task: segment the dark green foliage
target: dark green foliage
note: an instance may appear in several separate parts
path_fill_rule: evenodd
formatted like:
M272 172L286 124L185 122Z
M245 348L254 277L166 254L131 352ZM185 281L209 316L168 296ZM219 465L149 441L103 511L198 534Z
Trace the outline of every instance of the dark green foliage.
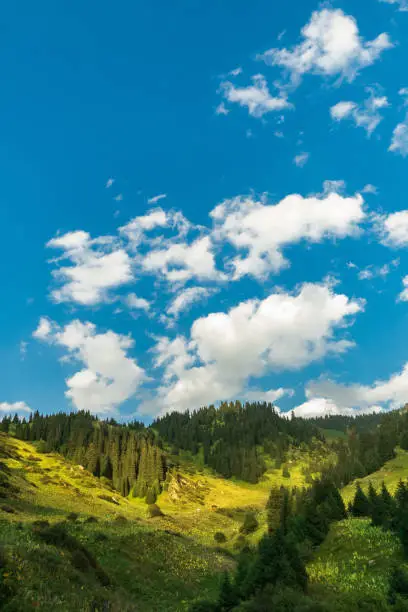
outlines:
M10 433L23 440L35 442L39 452L59 452L72 461L83 466L94 475L111 481L113 486L121 495L126 496L138 483L139 489L138 496L144 497L150 487L159 494L166 475L166 465L165 456L153 431L145 428L142 424L132 423L120 426L113 421L101 421L87 412L81 411L72 414L59 413L41 416L37 411L28 421L7 422L2 427L7 427Z
M11 513L9 514L16 513L16 510L12 507L8 505L2 505L1 507L0 505L0 510L6 513Z
M258 449L262 444L270 456L281 462L290 443L297 445L311 441L313 437L321 437L317 428L300 419L284 419L277 414L272 404L264 403L247 403L243 405L239 401L227 403L225 402L217 409L213 406L182 414L175 412L162 417L153 423L154 429L171 445L173 450L180 449L190 450L194 455L202 447L205 463L226 477L234 476L253 483L257 482L266 468Z
M389 592L388 599L391 604L395 604L398 596L404 598L408 598L408 572L405 568L401 567L396 567L393 572L390 579Z
M362 517L369 516L370 512L370 505L367 497L363 491L360 484L357 484L356 491L352 504L351 509L353 516L358 517Z
M212 602L206 601L200 601L202 602L197 602L191 605L189 609L189 612L219 612L219 609L218 604Z
M244 521L240 529L240 532L244 534L249 534L253 532L257 529L259 525L258 521L254 512L247 512L245 515Z
M74 550L71 555L71 561L73 566L78 570L84 572L88 571L91 568L90 563L88 557L80 550Z
M231 610L239 603L239 598L237 594L234 586L231 582L228 572L225 572L222 581L220 589L220 593L218 603L218 609L222 612L226 612Z
M228 540L227 539L224 533L220 532L216 532L214 535L214 539L218 544L224 543Z
M76 522L78 520L79 516L78 514L74 512L70 512L67 516L67 520L74 522Z
M98 519L97 518L93 516L90 516L85 519L84 523L91 524L97 523L98 521Z

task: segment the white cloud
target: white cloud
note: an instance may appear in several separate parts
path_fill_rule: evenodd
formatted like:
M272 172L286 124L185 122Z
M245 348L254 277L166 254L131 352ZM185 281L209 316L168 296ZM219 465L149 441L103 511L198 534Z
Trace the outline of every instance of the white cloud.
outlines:
M336 383L330 380L311 381L306 388L306 396L308 401L295 409L295 414L299 416L314 416L310 413L314 411L316 415L333 414L348 414L377 412L382 409L396 409L406 404L408 395L408 363L406 363L400 373L393 374L389 379L376 381L371 385L361 385L357 384L345 385Z
M139 309L147 311L145 312L149 311L150 307L150 302L147 300L143 298L139 297L134 293L130 293L130 294L126 296L125 301L127 305L130 309Z
M235 69L231 70L228 74L235 77L243 73L242 67L238 67Z
M133 347L134 343L130 336L119 335L112 331L98 333L95 325L75 320L61 328L51 321L49 333L37 334L43 321L48 320L43 317L36 331L32 334L37 338L61 347L65 350L65 360L80 362L85 367L66 380L67 390L65 394L78 410L88 410L93 413L104 414L114 413L119 405L133 396L146 377L143 369L138 366L135 360L127 356L127 351Z
M220 280L224 277L220 272L216 270L215 261L210 238L206 236L198 238L191 243L182 242L170 243L166 248L149 251L142 259L141 264L146 272L162 275L170 282L185 282L192 278L196 278L200 280Z
M293 161L296 166L298 167L302 167L308 162L310 155L308 152L304 152L295 156Z
M113 183L114 185L115 179L113 178L109 178L106 183L105 187L108 188L112 187Z
M386 277L391 272L392 268L398 267L399 263L399 259L396 259L391 262L384 264L381 266L376 266L370 265L365 268L360 270L358 274L359 280L370 280L377 277Z
M113 199L118 202L123 201L123 194L119 193L121 194L115 195Z
M404 157L408 155L408 113L403 122L401 122L394 128L391 143L388 149L389 151L398 153Z
M377 406L373 406L361 409L342 406L337 406L332 400L325 398L317 397L303 403L292 410L292 411L296 417L308 418L321 417L333 415L344 415L351 416L359 414L370 414L374 412L377 413L381 411L381 408Z
M351 322L350 318L365 308L363 302L340 294L335 294L330 286L319 284L305 284L294 294L276 292L263 300L251 300L241 303L226 313L219 312L197 319L191 327L190 341L180 336L172 341L162 339L156 348L156 367L165 366L164 383L159 389L157 397L142 408L148 411L161 407L164 412L171 409L182 411L188 408L194 408L220 400L239 396L247 390L247 383L250 377L259 377L272 370L298 369L329 354L341 354L353 346L353 342L345 338L338 338L336 332Z
M380 0L380 2L396 5L398 6L398 10L403 12L408 11L408 0Z
M159 201L163 199L167 198L167 194L162 193L148 199L148 204L155 204Z
M146 215L137 216L132 219L125 225L119 228L119 233L127 238L130 242L133 248L137 248L146 237L146 233L159 228L167 228L176 229L179 235L184 235L190 229L191 225L181 212L171 210L166 211L159 207L149 211Z
M221 102L217 107L215 113L218 115L224 115L224 116L228 115L230 111L226 108L224 102Z
M47 340L50 336L53 331L53 322L46 317L41 317L38 325L36 329L31 336L39 340Z
M194 303L201 302L212 294L214 290L206 287L190 287L180 291L175 299L171 302L170 306L167 310L167 314L176 318L183 312L189 310Z
M375 195L379 192L378 191L377 187L369 183L370 184L366 184L361 191L361 193L366 193Z
M275 205L240 196L223 202L210 213L214 221L213 238L220 240L228 240L236 249L248 251L246 255L234 258L230 263L233 269L233 278L237 279L247 274L260 278L271 272L276 272L289 265L281 250L287 245L296 243L302 240L313 242L319 242L326 238L342 238L358 234L358 224L364 220L363 199L359 193L352 197L345 197L333 191L327 192L321 196L312 196L305 198L297 194L288 195Z
M282 110L292 108L285 95L280 95L276 97L272 96L270 92L266 81L263 75L258 74L252 77L253 84L246 87L236 87L229 81L221 83L220 90L227 101L231 103L238 103L240 106L247 107L250 115L259 118L269 112Z
M29 413L34 411L23 401L18 401L13 403L5 402L0 402L0 413L13 415L17 413L17 414L21 415L21 413Z
M383 33L371 41L365 41L360 35L356 20L339 9L323 9L312 13L310 21L303 27L301 32L303 40L291 49L272 48L260 56L267 64L281 66L289 72L293 84L297 85L304 74L309 73L327 76L337 76L352 81L361 69L374 63L380 56L383 51L393 46L387 33Z
M357 127L362 127L366 132L369 137L383 119L378 110L389 106L388 100L386 96L376 96L373 89L369 89L371 96L360 105L350 101L342 101L338 103L330 108L330 113L333 120L338 121L349 119L353 120Z
M293 389L281 388L276 389L272 389L265 391L253 389L249 390L243 392L240 396L244 401L255 402L267 402L274 403L282 397L287 396L293 396L294 392Z
M385 245L398 248L399 247L404 247L408 246L408 210L403 210L381 217L381 216L377 218L377 229L382 237L382 241Z
M128 283L133 280L131 261L125 250L116 246L113 237L102 237L92 240L89 234L83 231L75 231L56 237L47 243L47 248L61 249L63 254L55 263L65 259L70 261L71 266L62 266L53 271L53 276L62 286L52 291L52 298L57 302L72 302L84 305L94 305L109 301L109 290Z

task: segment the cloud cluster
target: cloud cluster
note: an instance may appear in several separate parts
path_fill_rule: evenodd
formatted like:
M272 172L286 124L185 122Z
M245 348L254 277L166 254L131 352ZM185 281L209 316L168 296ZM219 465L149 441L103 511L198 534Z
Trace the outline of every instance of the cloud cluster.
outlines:
M252 76L252 85L245 87L237 87L228 81L221 82L220 91L226 100L231 103L238 103L239 105L247 108L250 115L259 118L265 114L274 111L281 111L287 109L292 108L285 95L281 93L277 96L271 95L265 77L260 74ZM228 110L223 105L218 107L217 114L227 114Z
M192 325L189 339L180 336L173 340L161 338L155 348L156 357L155 366L165 368L164 383L159 387L157 396L143 407L144 411L155 410L160 406L164 412L173 409L182 410L237 396L249 397L247 386L250 377L260 377L266 373L285 369L296 370L329 354L342 354L354 345L348 338L338 338L337 331L352 321L352 317L363 310L364 303L341 294L336 294L330 286L322 284L305 284L295 293L275 292L263 300L249 300L241 303L227 312L217 312L198 319Z
M78 410L87 410L99 414L110 414L115 413L117 407L133 396L146 377L144 370L138 366L135 360L127 356L127 351L135 345L130 337L117 334L112 331L98 333L95 325L89 322L85 323L75 320L61 328L54 322L42 316L37 327L33 334L33 338L61 347L64 351L64 361L80 362L84 367L66 380L67 390L64 394Z
M389 106L388 100L386 96L377 96L371 91L371 96L360 105L350 101L342 101L338 103L330 108L330 113L333 120L338 121L346 119L353 120L357 127L361 127L366 131L368 136L372 134L383 118L379 111L381 109Z
M0 402L0 416L5 415L13 415L17 414L20 416L27 416L27 412L28 414L34 411L23 401L18 401L13 403L5 402Z
M289 264L282 254L283 247L305 240L315 243L327 238L342 238L358 234L359 224L364 220L363 199L360 194L350 197L344 197L333 190L321 196L303 197L297 194L288 195L275 205L249 198L239 197L224 201L210 213L214 222L213 236L219 240L226 240L238 250L248 252L243 256L239 255L230 261L234 280L248 274L260 279L271 272L277 272Z
M393 46L387 33L381 33L374 39L370 41L365 41L360 34L356 21L353 17L345 14L342 10L325 8L312 13L310 21L301 29L302 41L291 49L281 48L272 48L258 57L270 65L282 66L290 75L292 84L297 85L303 75L308 73L329 76L336 76L352 81L361 69L374 63L380 56L383 51Z
M391 4L397 6L399 11L404 11L402 12L408 11L408 0L380 0L380 2Z
M58 249L63 251L62 257L53 261L59 265L52 275L60 286L52 290L51 296L55 302L72 302L88 306L109 301L109 290L127 284L133 280L131 261L126 251L122 248L117 247L113 238L108 236L92 239L88 233L83 231L74 231L52 239L47 244L48 248ZM68 260L71 265L60 265L60 262Z
M376 381L371 385L360 385L356 384L348 385L339 384L329 380L320 380L311 382L307 385L306 394L308 401L294 409L295 415L307 417L316 416L322 416L326 414L352 414L377 412L381 410L401 408L407 402L408 392L408 363L406 363L400 372L392 375L389 379Z

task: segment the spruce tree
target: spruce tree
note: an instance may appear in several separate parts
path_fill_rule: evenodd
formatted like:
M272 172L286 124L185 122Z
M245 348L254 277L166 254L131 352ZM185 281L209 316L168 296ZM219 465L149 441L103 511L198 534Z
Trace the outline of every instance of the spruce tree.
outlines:
M353 516L358 517L365 517L370 515L370 505L367 497L362 489L360 484L357 484L356 491L352 505L351 509Z

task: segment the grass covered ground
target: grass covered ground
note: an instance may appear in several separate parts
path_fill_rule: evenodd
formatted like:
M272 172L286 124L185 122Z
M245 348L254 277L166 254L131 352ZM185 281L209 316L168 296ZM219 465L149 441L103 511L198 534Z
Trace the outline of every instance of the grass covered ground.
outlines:
M175 612L187 610L192 601L199 598L215 599L223 570L232 568L235 563L233 556L243 544L240 530L247 510L254 510L259 522L259 528L245 539L253 544L264 534L266 525L265 505L272 485L303 486L306 482L305 474L312 471L322 458L322 448L312 453L297 449L292 450L286 462L290 475L285 478L282 471L271 466L257 485L222 478L199 464L199 458L183 454L177 457L178 467L172 485L156 500L165 516L147 519L147 506L144 500L120 497L109 485L94 477L80 466L72 464L59 455L39 453L32 444L20 441L0 433L0 470L3 474L0 483L0 608L9 611L31 610L82 611L126 610ZM227 541L220 546L214 539L215 532L223 532Z
M310 580L310 593L314 598L328 603L334 611L343 612L385 610L389 576L395 564L402 565L403 560L398 539L390 532L377 527L372 527L370 519L350 518L333 524L327 537L307 567Z
M342 491L343 498L346 504L354 497L356 484L358 482L366 493L370 482L370 480L375 489L379 489L383 481L384 481L391 494L393 494L400 480L408 480L408 452L401 449L397 449L397 453L395 458L385 463L381 469L361 479L357 479L345 487Z

